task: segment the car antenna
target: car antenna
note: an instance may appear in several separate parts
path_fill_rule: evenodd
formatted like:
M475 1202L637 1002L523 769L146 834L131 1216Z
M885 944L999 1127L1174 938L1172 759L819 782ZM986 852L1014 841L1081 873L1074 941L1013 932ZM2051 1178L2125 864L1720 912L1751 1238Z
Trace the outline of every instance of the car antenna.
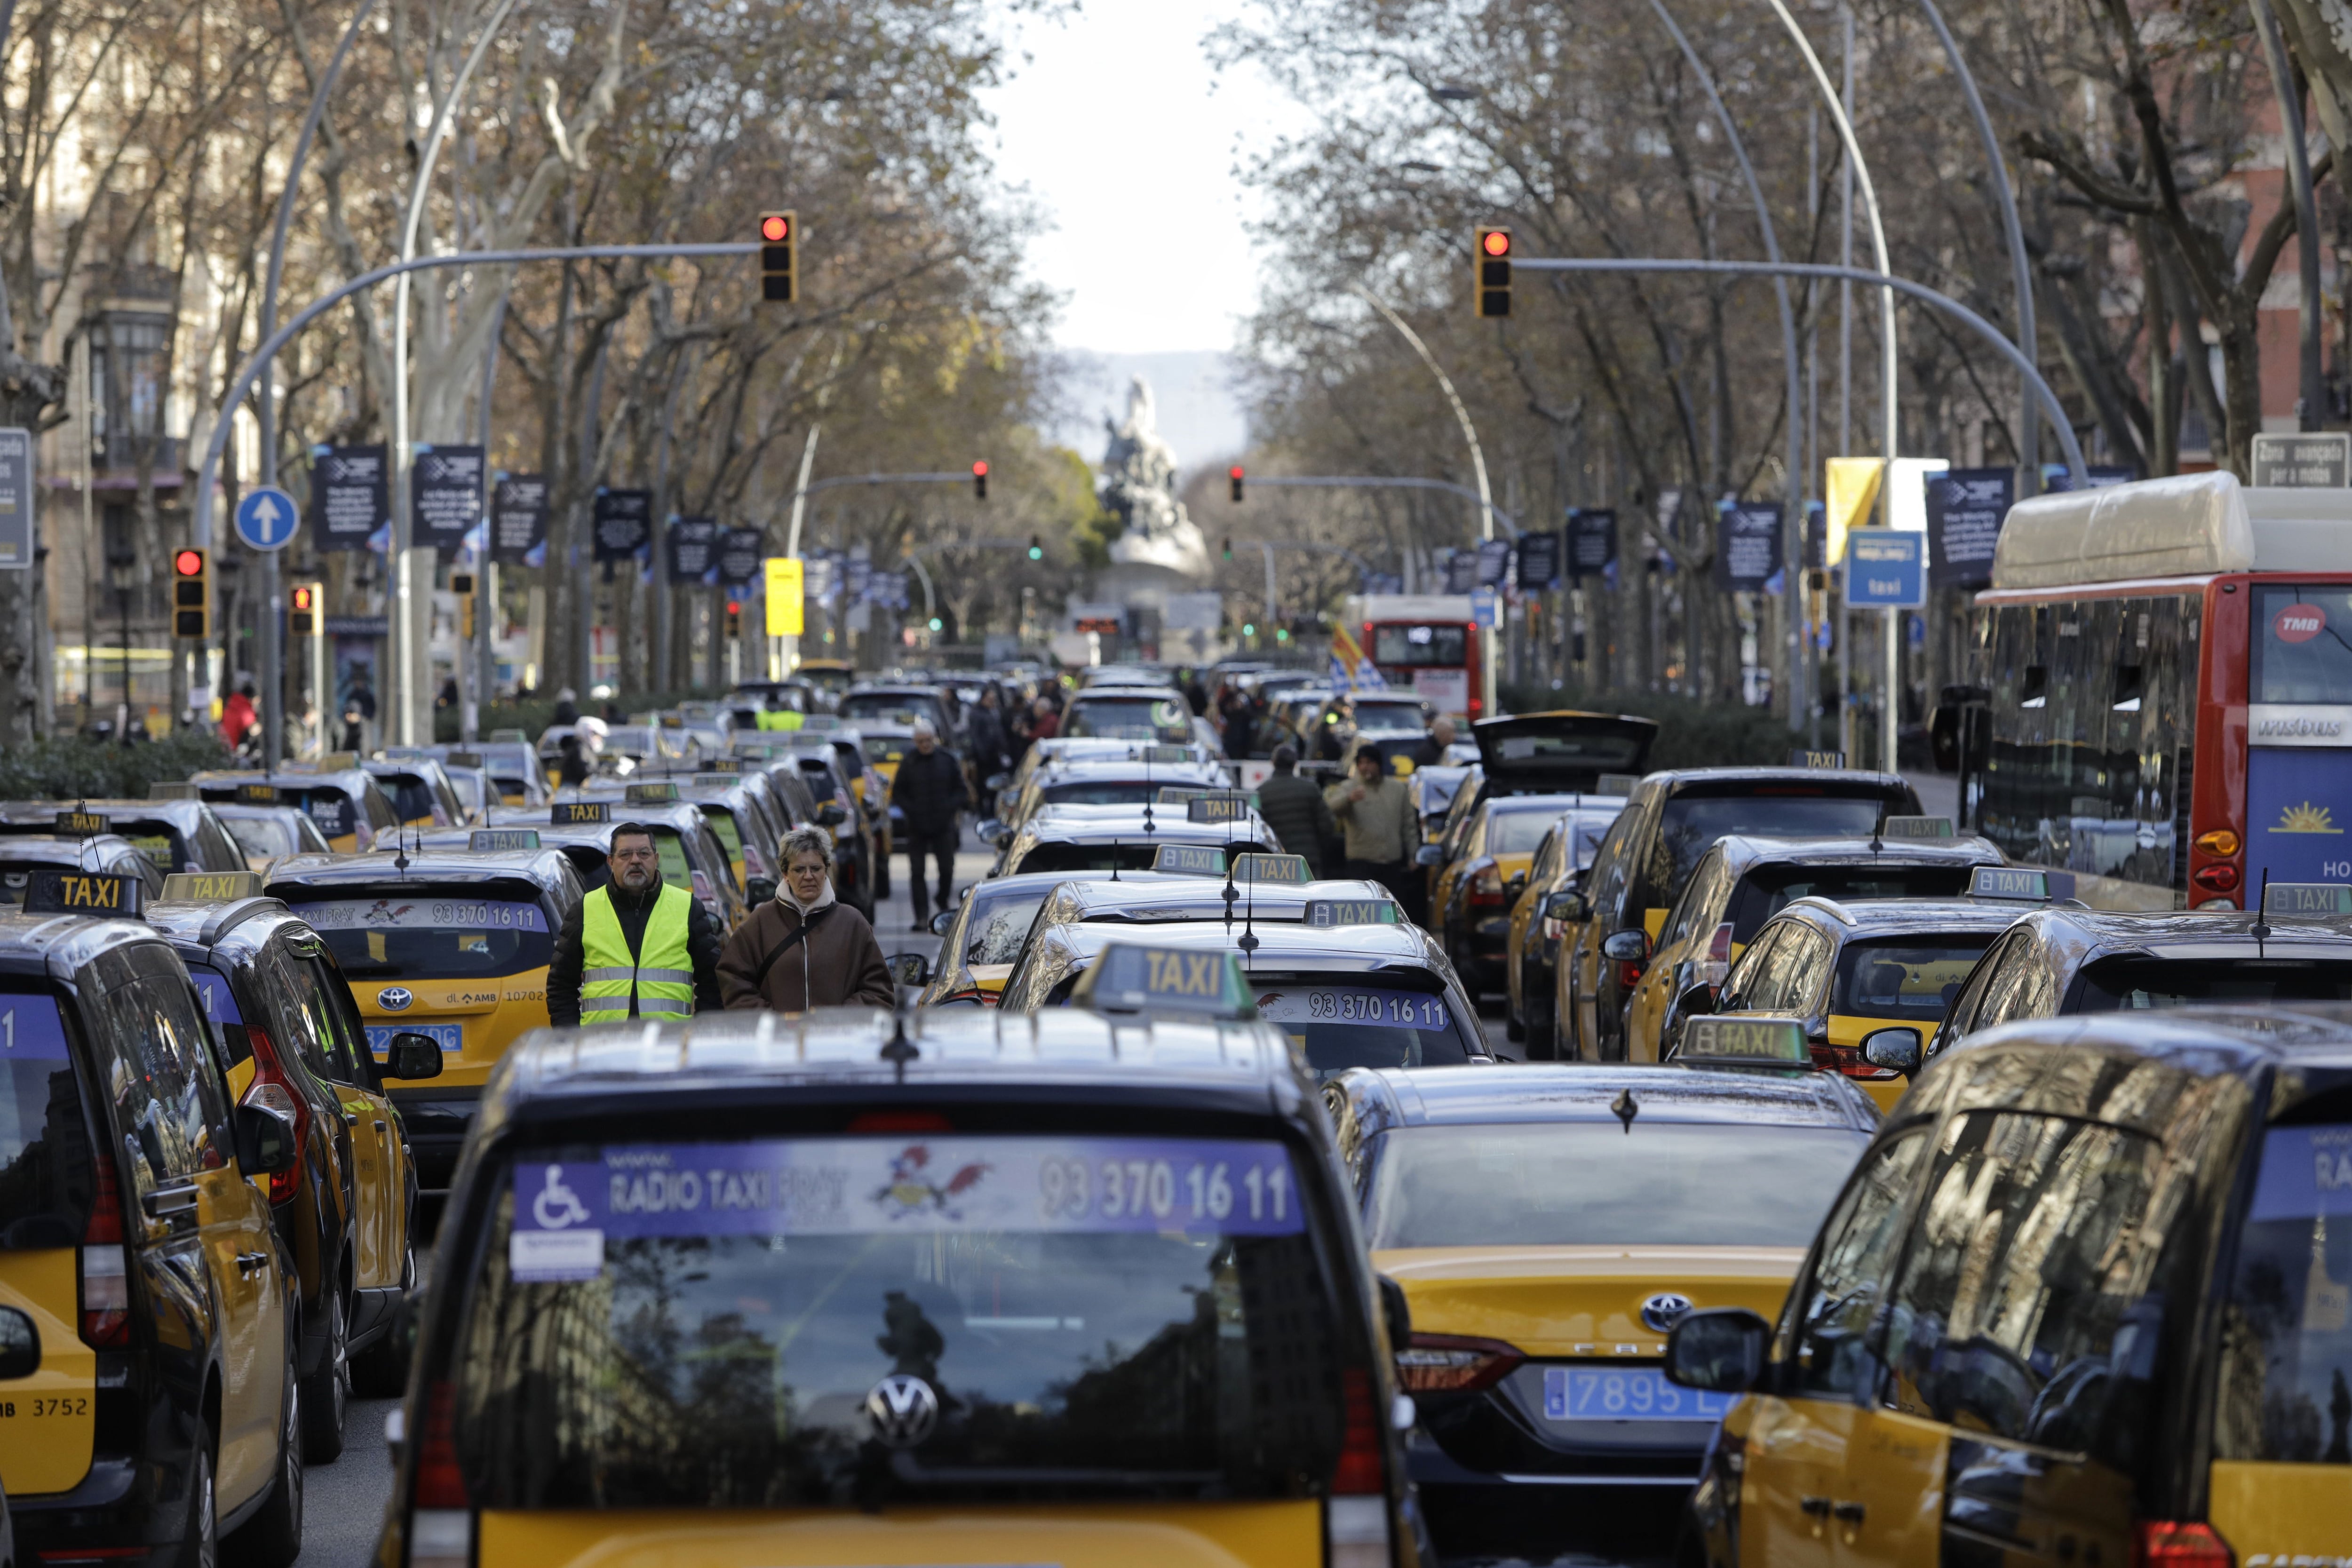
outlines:
M1250 968L1255 952L1262 943L1254 934L1254 899L1255 876L1254 876L1250 888L1250 893L1244 904L1244 931L1237 945L1244 955L1245 971Z
M1883 853L1883 833L1886 814L1885 804L1882 803L1880 811L1875 815L1870 846L1871 850L1874 856Z
M1622 1089L1620 1093L1610 1104L1610 1109L1620 1120L1626 1133L1630 1134L1633 1121L1641 1110L1630 1086Z
M404 876L410 864L407 850L407 839L406 824L395 831L395 858L394 863L396 870Z
M2263 946L2273 931L2267 921L2267 887L2269 870L2266 866L2263 874L2261 891L2255 910L2255 921L2248 931L2257 942L2257 955L2260 960L2263 955Z
M905 1028L906 1012L903 1005L894 1002L894 1034L879 1052L881 1059L895 1065L895 1084L904 1086L908 1063L920 1058L919 1049L908 1038Z
M1120 854L1120 845L1118 840L1115 837L1112 843L1113 853L1109 880L1116 882L1118 879Z

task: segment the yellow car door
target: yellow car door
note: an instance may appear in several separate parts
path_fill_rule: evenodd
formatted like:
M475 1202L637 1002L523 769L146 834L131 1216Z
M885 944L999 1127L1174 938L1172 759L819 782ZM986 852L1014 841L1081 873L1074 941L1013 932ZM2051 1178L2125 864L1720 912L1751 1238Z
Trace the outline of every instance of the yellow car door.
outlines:
M26 1314L41 1350L37 1371L0 1387L0 1486L17 1495L67 1491L81 1481L90 1466L95 1426L96 1353L81 1338L82 1289L80 1205L66 1186L66 1173L86 1167L89 1157L76 1112L80 1091L58 997L35 982L16 982L26 989L0 994L0 1164L11 1169L10 1247L0 1250L0 1305ZM102 1269L100 1277L119 1284L122 1276ZM93 1259L107 1258L107 1247L92 1247Z
M405 1261L406 1176L395 1115L369 1068L364 1035L355 1009L336 994L341 984L321 955L290 957L286 963L286 983L316 1044L315 1057L344 1117L352 1154L355 1195L353 1287L362 1290L401 1284Z

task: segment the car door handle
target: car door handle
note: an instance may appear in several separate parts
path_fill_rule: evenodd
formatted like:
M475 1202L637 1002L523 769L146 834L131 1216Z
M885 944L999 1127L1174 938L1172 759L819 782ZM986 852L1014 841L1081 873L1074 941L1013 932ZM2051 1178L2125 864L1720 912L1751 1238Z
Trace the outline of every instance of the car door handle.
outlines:
M1802 1496L1800 1500L1801 1511L1807 1515L1822 1518L1829 1516L1832 1506L1831 1499L1821 1496Z
M193 1213L199 1205L199 1191L194 1185L182 1185L148 1192L142 1198L142 1207L150 1217L157 1219Z
M347 1126L356 1127L360 1120L358 1113L347 1110L342 1115Z
M1865 1514L1865 1505L1858 1501L1838 1501L1832 1510L1834 1519L1850 1525L1858 1525L1864 1521Z
M373 1121L373 1125L375 1131L382 1133L388 1131L388 1125L385 1121L379 1120Z

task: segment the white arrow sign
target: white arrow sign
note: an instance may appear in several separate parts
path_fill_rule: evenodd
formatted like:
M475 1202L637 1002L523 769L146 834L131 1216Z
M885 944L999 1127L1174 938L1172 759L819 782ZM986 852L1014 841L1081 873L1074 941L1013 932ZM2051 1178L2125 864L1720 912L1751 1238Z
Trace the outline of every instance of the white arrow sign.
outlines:
M290 543L299 529L299 513L290 495L275 487L259 487L240 498L233 522L237 535L249 548L260 551L277 551Z

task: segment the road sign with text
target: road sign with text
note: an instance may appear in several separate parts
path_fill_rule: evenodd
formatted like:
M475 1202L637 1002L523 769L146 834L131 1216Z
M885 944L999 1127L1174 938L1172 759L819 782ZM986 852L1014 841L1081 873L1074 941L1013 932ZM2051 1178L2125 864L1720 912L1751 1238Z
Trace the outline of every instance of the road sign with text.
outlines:
M1920 608L1926 600L1922 544L1926 537L1922 532L1887 529L1866 529L1851 531L1846 539L1847 607L1853 608Z

